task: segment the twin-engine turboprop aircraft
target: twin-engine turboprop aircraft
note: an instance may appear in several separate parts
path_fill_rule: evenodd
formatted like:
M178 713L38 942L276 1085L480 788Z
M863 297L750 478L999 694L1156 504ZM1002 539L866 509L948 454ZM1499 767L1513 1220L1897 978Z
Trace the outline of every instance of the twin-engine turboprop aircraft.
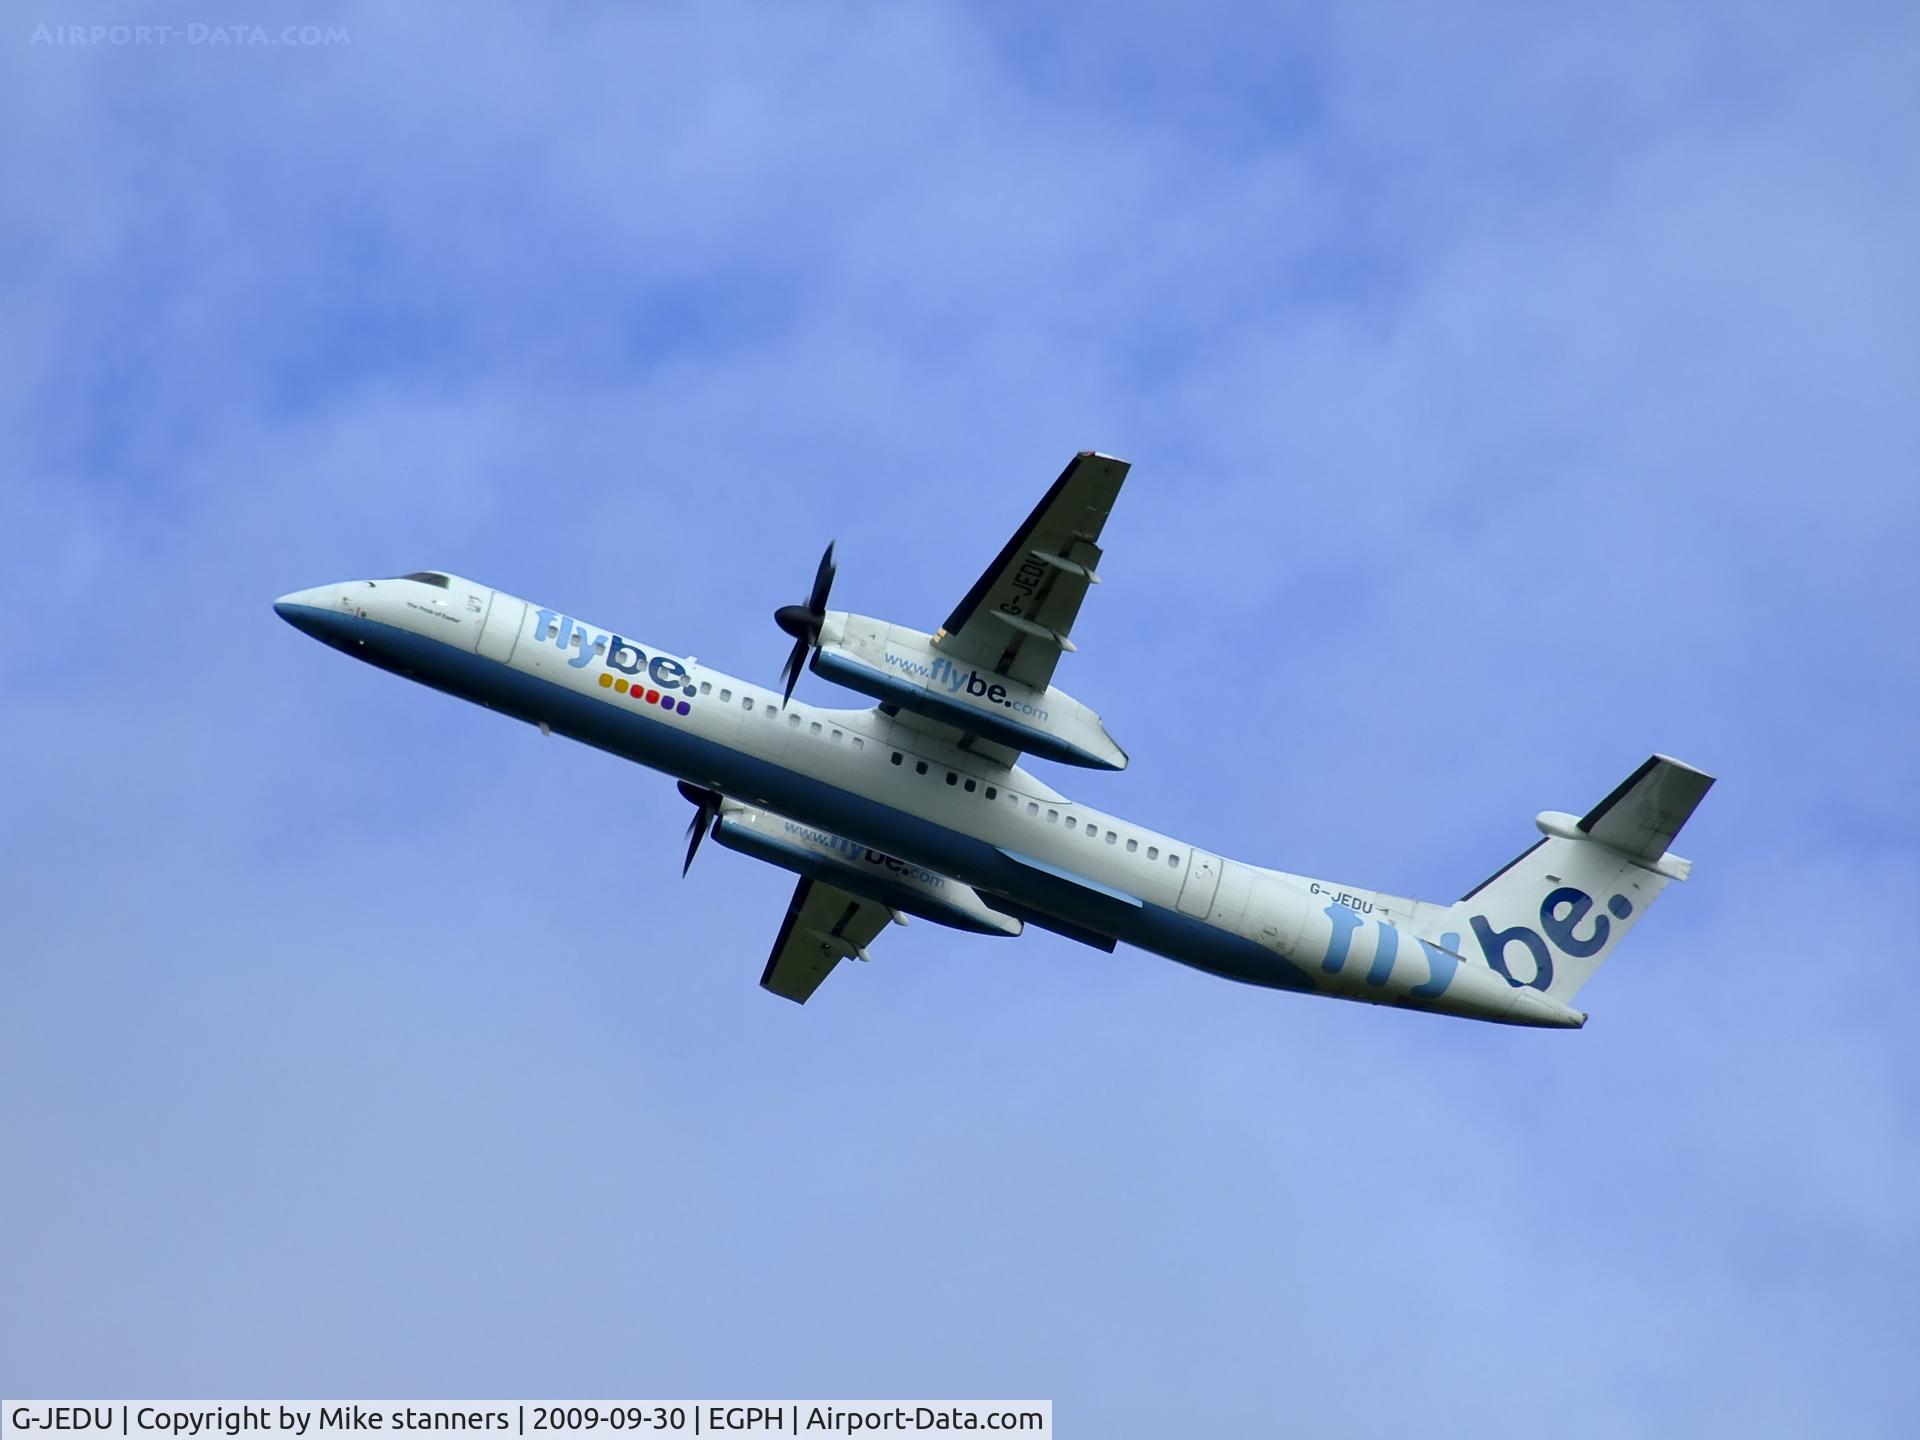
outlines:
M297 628L369 663L673 775L696 808L686 866L705 837L801 876L760 981L771 992L804 1003L843 958L866 959L882 930L911 916L982 935L1017 936L1028 922L1106 951L1123 941L1212 973L1258 985L1520 1025L1579 1027L1574 998L1670 880L1686 878L1691 866L1667 848L1713 781L1699 770L1655 755L1584 815L1541 813L1542 839L1453 904L1418 901L1238 862L1070 800L1020 764L1022 755L1117 771L1129 762L1099 716L1051 683L1101 556L1100 538L1129 466L1102 454L1078 454L936 633L827 608L835 570L829 545L806 604L781 608L775 621L796 640L778 692L443 571L341 583L285 595L274 609ZM878 700L872 708L826 709L791 700L801 667Z

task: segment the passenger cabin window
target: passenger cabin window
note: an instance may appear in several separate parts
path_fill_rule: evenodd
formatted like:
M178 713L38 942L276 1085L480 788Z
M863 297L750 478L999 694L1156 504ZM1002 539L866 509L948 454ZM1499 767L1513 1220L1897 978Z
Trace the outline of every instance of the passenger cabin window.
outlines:
M891 755L891 763L896 766L902 765L903 760L902 752L894 751Z
M975 779L969 778L964 781L964 790L969 793L974 793L978 787Z
M719 691L719 700L723 703L730 703L732 696L730 689L724 688Z
M704 680L700 682L699 691L702 696L708 695L711 691L711 683Z
M916 773L923 776L927 774L929 769L928 763L924 760L916 762Z
M1036 802L1029 801L1026 808L1028 815L1038 815L1039 811L1039 807Z
M956 784L958 777L955 772L947 771L945 777L945 783L951 787Z
M833 728L830 733L830 739L832 743L841 743L843 739L843 732L837 728Z
M1074 831L1077 826L1077 821L1076 817L1068 816L1065 821L1065 828L1070 832Z
M851 739L852 748L856 751L860 751L864 749L864 741L862 737L856 736Z
M1149 846L1147 852L1147 857L1150 861L1159 859L1159 854L1157 846Z
M754 710L754 700L748 696L743 696L742 700L742 704L745 711L750 712Z
M985 788L985 798L990 801L997 798L997 789L990 785Z
M797 730L802 722L802 718L798 712L789 712L789 722L790 728Z
M1046 813L1047 823L1057 823L1060 817L1058 811L1050 808Z
M809 725L809 733L817 737L822 731L822 723L815 721Z
M420 582L443 589L448 589L450 585L449 577L444 574L433 572L411 572L399 578Z
M1117 842L1117 834L1111 831L1107 831L1105 837L1107 844L1112 845Z
M1126 849L1128 853L1135 853L1138 849L1138 843L1136 839L1129 838L1126 843Z
M1180 865L1180 857L1170 851L1167 858L1170 866L1176 868Z

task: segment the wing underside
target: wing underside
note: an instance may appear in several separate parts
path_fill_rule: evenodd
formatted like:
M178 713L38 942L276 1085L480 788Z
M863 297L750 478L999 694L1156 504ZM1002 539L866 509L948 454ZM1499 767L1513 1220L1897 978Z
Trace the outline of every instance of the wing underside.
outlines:
M1098 583L1099 537L1129 468L1128 462L1085 451L1074 458L949 617L933 642L943 652L1041 690L1048 686L1061 654L1074 648L1069 637L1089 585Z
M842 958L866 958L866 948L893 918L888 907L852 895L833 886L804 877L798 883L760 981L764 989L799 1003L805 1003Z

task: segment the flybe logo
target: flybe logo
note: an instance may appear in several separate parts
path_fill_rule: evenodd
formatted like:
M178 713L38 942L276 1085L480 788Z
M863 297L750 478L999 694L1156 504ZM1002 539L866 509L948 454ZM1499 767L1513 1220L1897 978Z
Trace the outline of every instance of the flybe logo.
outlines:
M538 643L549 644L569 654L568 666L582 670L597 663L605 667L598 676L598 685L638 702L684 716L691 712L688 698L696 695L699 689L680 660L659 654L650 658L641 648L613 633L597 633L564 614L541 608L536 613Z
M1552 986L1554 975L1554 961L1550 947L1580 960L1595 955L1607 945L1613 927L1606 914L1593 914L1594 900L1588 893L1571 886L1562 886L1551 891L1539 905L1539 931L1521 924L1497 932L1483 915L1471 916L1469 922L1490 967L1516 987L1528 986L1544 992ZM1524 980L1515 976L1507 963L1508 950L1516 944L1529 953L1534 966L1534 976ZM1633 913L1632 901L1617 893L1608 900L1606 908L1616 920L1625 922ZM1590 918L1592 927L1583 936L1578 929Z
M1538 910L1540 930L1521 924L1496 931L1485 915L1471 915L1469 925L1490 968L1512 985L1549 992L1555 977L1554 953L1582 960L1598 954L1612 938L1613 921L1625 922L1633 913L1632 901L1620 894L1609 898L1605 913L1595 914L1593 897L1573 886L1558 886L1543 899ZM1352 898L1344 895L1323 909L1333 927L1320 966L1329 974L1342 972L1354 950L1354 937L1366 924ZM1429 978L1410 992L1416 997L1433 998L1445 992L1454 977L1460 951L1460 937L1451 931L1439 937L1439 945L1414 937L1429 966ZM1377 940L1366 980L1376 986L1386 984L1393 972L1399 946L1399 931L1385 919L1376 919ZM1526 978L1516 975L1507 958L1515 945L1528 952L1534 973Z
M1004 704L1007 700L1007 690L1002 684L990 682L973 669L961 669L948 658L942 657L935 660L929 669L932 683L943 686L949 693L964 692L977 698L984 698L994 703Z
M1428 978L1408 991L1414 998L1431 999L1445 994L1458 968L1458 936L1450 932L1441 936L1439 945L1414 937L1428 965ZM1353 952L1353 936L1367 924L1350 906L1336 902L1323 908L1331 924L1331 934L1320 965L1324 973L1341 973ZM1375 919L1376 936L1374 954L1365 978L1369 985L1384 987L1392 976L1399 953L1400 931L1384 919Z

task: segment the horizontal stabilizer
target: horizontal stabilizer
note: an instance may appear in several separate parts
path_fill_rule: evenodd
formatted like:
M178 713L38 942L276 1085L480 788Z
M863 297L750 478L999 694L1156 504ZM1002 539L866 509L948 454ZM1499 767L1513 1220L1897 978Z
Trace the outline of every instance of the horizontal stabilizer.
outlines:
M1646 866L1658 862L1712 785L1715 779L1681 762L1655 754L1578 822L1577 829L1587 838Z

